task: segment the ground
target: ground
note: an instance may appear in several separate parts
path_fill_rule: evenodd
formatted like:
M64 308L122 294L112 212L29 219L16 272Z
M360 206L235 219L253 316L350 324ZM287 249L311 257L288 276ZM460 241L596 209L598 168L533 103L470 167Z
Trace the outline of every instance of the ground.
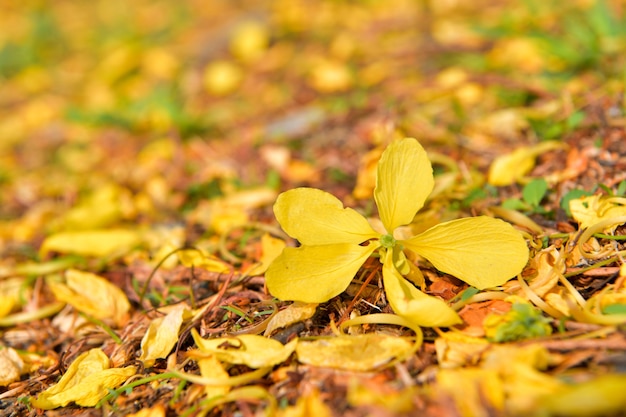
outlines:
M624 265L626 221L625 10L621 1L447 1L190 1L142 0L130 4L108 1L80 3L0 2L0 78L0 307L0 416L132 415L346 415L498 416L503 415L624 415L626 406L621 394L626 386L626 269ZM305 305L275 298L267 288L264 273L283 248L300 244L282 230L272 208L280 193L301 186L324 190L375 223L379 215L372 195L377 163L383 150L405 137L418 139L432 163L436 187L409 227L416 233L448 220L480 216L501 218L516 228L530 250L524 268L500 286L478 290L420 257L410 259L426 278L422 289L458 313L463 323L447 327L413 327L386 322L340 327L347 319L394 313L383 287L380 260L374 256L363 263L347 290L323 302ZM332 354L334 339L356 344ZM208 348L198 338L219 340L219 347ZM498 243L487 249L498 256Z

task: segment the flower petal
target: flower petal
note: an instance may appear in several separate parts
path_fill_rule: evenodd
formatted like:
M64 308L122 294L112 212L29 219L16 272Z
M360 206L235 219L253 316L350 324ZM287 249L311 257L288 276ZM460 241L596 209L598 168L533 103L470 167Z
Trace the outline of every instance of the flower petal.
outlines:
M327 301L345 290L367 258L380 246L373 242L367 246L362 246L354 244L345 244L314 246L305 246L297 248L285 248L281 255L271 264L265 275L268 288L272 295L282 300L292 300L310 303L319 303Z
M388 363L394 358L405 358L410 355L413 348L413 343L404 338L389 335L370 333L351 336L342 336L308 341L304 340L299 341L296 350L298 361L302 363L319 367L326 367L359 372L366 372L380 367Z
M399 274L391 262L386 261L383 266L383 280L386 296L391 306L395 313L420 326L431 327L445 327L461 323L462 321L456 312L449 307L444 301L435 297L427 295L419 290ZM390 260L390 256L386 257Z
M509 224L501 220L484 216L479 217L459 219L434 226L423 233L408 240L402 242L405 247L429 260L437 269L454 276L477 288L482 289L501 285L519 273L527 263L528 257L528 249L524 240L520 233Z
M36 399L32 399L31 403L34 407L46 410L67 406L71 402L84 407L93 407L114 388L120 385L136 373L137 369L134 365L123 368L110 368L110 360L102 350L97 347L79 355L69 367L58 382L39 394Z
M218 338L206 339L202 338L194 327L191 331L193 339L201 352L212 354L216 356L220 361L232 364L243 364L253 368L260 368L277 365L285 361L292 354L296 347L297 338L284 345L279 341L259 335L249 334L243 334Z
M332 195L319 189L309 188L296 188L280 194L274 206L274 212L278 221L287 234L298 240L304 245L323 245L341 243L361 243L371 238L376 238L379 234L374 231L364 217L351 208L344 208L342 202Z
M379 210L380 217L387 231L391 233L397 227L410 223L419 209L423 206L434 185L431 163L424 149L415 139L406 138L389 145L382 155L378 164L376 186L374 193L375 200Z

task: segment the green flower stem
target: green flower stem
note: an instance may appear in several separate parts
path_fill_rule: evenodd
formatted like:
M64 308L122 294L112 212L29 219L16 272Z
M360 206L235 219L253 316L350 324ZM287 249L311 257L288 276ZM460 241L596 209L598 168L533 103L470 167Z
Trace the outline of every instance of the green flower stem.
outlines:
M386 234L386 235L381 236L380 241L382 246L387 249L391 249L395 246L397 242L395 238L390 234Z
M90 322L101 328L108 334L109 334L116 344L120 345L123 343L121 339L113 330L113 329L101 320L83 313L80 313L80 315Z

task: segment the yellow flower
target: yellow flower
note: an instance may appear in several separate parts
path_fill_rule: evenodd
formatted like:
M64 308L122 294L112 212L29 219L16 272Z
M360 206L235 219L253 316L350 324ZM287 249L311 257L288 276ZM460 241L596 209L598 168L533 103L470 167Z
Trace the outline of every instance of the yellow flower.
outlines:
M279 299L316 303L324 302L344 291L367 258L377 251L383 264L383 281L388 301L396 313L421 326L448 326L461 322L457 314L440 299L426 295L402 276L420 277L419 269L405 256L411 252L425 258L439 270L452 275L480 289L501 285L521 271L528 259L528 249L520 233L507 223L490 217L465 218L439 224L418 235L405 239L399 237L398 228L409 224L424 204L434 185L432 166L425 151L415 139L407 138L390 144L378 162L376 185L374 196L385 233L376 232L367 220L353 209L345 208L337 198L321 190L310 188L297 188L281 194L274 205L274 212L284 231L303 245L297 248L286 248L267 270L266 280L269 291Z

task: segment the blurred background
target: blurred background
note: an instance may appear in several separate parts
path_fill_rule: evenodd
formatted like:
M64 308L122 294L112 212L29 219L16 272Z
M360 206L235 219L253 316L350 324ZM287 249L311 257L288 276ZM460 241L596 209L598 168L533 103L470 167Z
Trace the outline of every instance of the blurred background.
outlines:
M347 198L364 198L368 188L353 194L359 168L367 152L400 136L416 136L427 149L438 150L455 159L468 158L482 170L495 156L523 144L563 138L578 127L602 124L623 125L626 46L626 20L623 1L599 0L556 1L366 0L187 1L141 0L130 2L106 0L51 2L1 0L0 11L0 236L9 240L27 240L53 230L81 227L105 227L116 222L165 220L193 211L201 200L225 195L241 187L264 186L276 190L298 185L319 186ZM66 210L79 204L97 206L115 205L115 212L92 218L67 219Z

